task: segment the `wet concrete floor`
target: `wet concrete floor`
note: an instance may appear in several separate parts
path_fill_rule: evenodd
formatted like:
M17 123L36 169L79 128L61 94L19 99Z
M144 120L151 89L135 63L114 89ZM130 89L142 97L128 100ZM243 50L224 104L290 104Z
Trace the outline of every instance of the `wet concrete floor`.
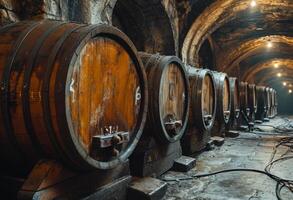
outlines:
M273 131L271 127L260 126L258 127L268 132L251 133L245 132L241 132L239 136L235 138L226 138L224 144L209 151L205 151L196 157L197 161L196 167L187 173L183 173L170 171L163 175L162 178L167 179L173 179L185 177L195 174L209 173L227 169L239 168L264 170L266 164L270 161L274 147L283 136ZM265 175L251 172L230 172L197 179L174 181L168 181L168 190L164 200L171 200L187 199L198 200L254 200L258 199L265 200L273 200L277 199L275 192L276 182ZM272 173L284 178L293 179L293 159L278 163L272 168ZM281 194L283 200L293 200L293 194L284 188ZM278 117L263 125L277 125L283 123L283 119ZM279 147L276 156L278 158L288 151L288 147ZM293 155L290 151L288 155Z

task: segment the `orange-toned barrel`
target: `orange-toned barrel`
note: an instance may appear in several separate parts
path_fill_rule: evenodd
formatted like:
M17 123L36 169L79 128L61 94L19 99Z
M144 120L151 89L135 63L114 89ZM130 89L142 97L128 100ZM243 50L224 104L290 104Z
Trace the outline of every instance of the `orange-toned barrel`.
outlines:
M107 25L82 25L74 23L51 21L25 21L5 26L0 29L0 75L1 79L0 150L1 167L14 173L19 174L29 170L40 158L49 158L61 160L69 166L78 170L101 169L108 169L113 168L126 160L133 151L142 132L146 118L147 104L147 93L146 76L141 61L133 44L122 32L115 28Z
M191 98L189 120L188 127L186 132L181 141L183 153L187 155L201 150L205 148L211 136L211 130L215 121L217 100L215 83L212 72L208 70L204 69L200 69L189 66L187 66L187 72L189 77Z
M215 81L217 98L216 115L215 123L212 129L212 135L216 136L220 136L224 135L225 129L227 126L229 122L231 110L231 95L229 79L227 75L227 74L220 72L213 72L213 74Z
M236 128L239 126L240 108L240 98L239 83L237 78L235 77L230 77L229 80L231 96L231 111L230 118L229 122L228 129L232 128Z
M252 123L255 119L255 115L257 111L257 106L256 89L256 85L254 84L248 84L248 106L250 110L250 113L249 118L251 122L252 120Z

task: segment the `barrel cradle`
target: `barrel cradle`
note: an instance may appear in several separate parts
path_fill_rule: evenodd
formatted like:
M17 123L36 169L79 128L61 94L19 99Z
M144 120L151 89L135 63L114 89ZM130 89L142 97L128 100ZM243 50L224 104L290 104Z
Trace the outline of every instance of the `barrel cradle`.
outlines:
M186 155L193 154L191 153L197 152L205 148L210 139L211 135L211 130L214 124L216 113L216 104L217 100L215 84L213 75L210 70L196 68L191 66L186 66L190 84L190 88L191 98L189 119L188 126L186 132L181 141L183 152Z
M257 106L256 89L256 85L254 84L248 84L248 106L250 110L250 113L249 118L251 122L254 122L255 118L255 114L257 111Z
M180 140L187 126L189 110L189 84L184 67L179 58L172 56L164 56L157 54L151 54L140 52L139 55L143 62L147 74L149 93L149 102L146 126L141 139L134 152L130 160L131 171L133 175L140 176L148 176L153 175L158 176L170 169L173 165L174 160L181 156Z
M229 77L230 90L231 94L231 114L229 122L227 129L236 129L239 127L240 123L239 119L240 117L240 95L239 82L237 78L235 77Z
M225 129L227 126L229 122L231 111L231 95L229 79L227 75L227 74L219 72L213 72L214 78L215 78L216 88L217 99L216 114L215 123L212 129L212 135L215 136L222 136L224 135L226 130Z
M46 21L25 21L5 26L0 29L0 53L1 101L0 110L0 156L3 162L1 166L4 170L17 174L26 174L37 161L42 158L61 160L69 167L76 170L111 169L126 161L134 149L142 133L146 118L147 104L147 93L146 76L140 59L134 46L126 36L116 28L106 25L83 25L72 23L44 20Z

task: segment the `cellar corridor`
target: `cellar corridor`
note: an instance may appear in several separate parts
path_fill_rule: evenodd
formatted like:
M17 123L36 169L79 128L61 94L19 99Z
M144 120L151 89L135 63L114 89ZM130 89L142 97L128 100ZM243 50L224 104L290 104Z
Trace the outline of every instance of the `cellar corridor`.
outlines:
M259 199L270 200L276 199L275 190L277 182L273 180L264 174L248 171L227 172L211 176L199 178L189 178L193 175L206 174L229 169L245 169L264 170L269 163L274 155L273 161L282 158L292 158L293 154L292 149L292 140L282 146L276 147L282 139L288 136L286 133L278 133L271 126L279 127L281 129L292 130L293 121L287 121L288 119L293 120L292 116L282 116L256 127L255 131L251 132L240 132L239 136L232 138L227 138L222 146L215 146L212 150L206 151L196 157L197 161L197 166L187 173L182 173L170 171L163 175L161 179L168 181L169 185L165 200L186 199L198 200L209 199L225 200L229 199L234 200L246 199L248 200ZM274 163L270 170L272 173L284 178L292 178L292 173L293 159L285 159ZM292 195L289 190L284 190L282 193L282 199L291 199Z
M0 0L0 200L208 200L293 200L293 0Z

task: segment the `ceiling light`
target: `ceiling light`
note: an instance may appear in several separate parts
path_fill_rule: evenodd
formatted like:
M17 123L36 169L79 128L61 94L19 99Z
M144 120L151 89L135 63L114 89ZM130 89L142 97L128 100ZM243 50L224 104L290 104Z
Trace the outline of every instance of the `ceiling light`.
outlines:
M255 0L252 0L250 3L251 8L252 7L255 7L257 4Z
M281 73L277 73L277 76L280 77L283 75Z
M283 82L283 86L286 86L288 84L285 82Z
M280 66L276 63L275 65L274 63L274 67L277 68Z
M273 46L272 42L268 42L267 45L268 48L271 48Z

